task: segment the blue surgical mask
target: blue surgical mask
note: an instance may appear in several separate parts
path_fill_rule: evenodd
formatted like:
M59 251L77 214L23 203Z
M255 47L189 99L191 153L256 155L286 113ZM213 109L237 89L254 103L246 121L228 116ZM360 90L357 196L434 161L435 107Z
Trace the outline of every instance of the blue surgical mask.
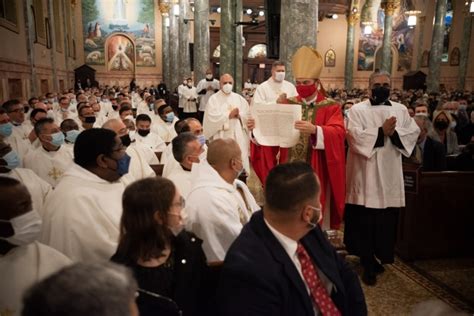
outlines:
M9 169L12 170L20 166L20 160L16 152L12 150L2 157L2 158L7 164L6 166L2 166Z
M129 171L129 167L131 159L131 157L125 153L125 154L121 159L117 160L117 170L116 170L119 175L122 176L128 173Z
M168 112L170 113L166 114L166 121L171 123L172 121L173 123L174 117L174 112Z
M206 137L202 134L198 136L197 135L198 140L201 145L204 145L206 142Z
M77 138L80 133L80 131L74 129L67 132L66 133L65 139L70 143L75 143L75 142Z
M13 130L13 124L9 122L8 123L0 124L0 135L7 137L11 135Z
M57 147L60 147L64 142L64 138L65 140L64 134L61 132L56 132L58 133L51 134L52 140L49 142L53 145Z

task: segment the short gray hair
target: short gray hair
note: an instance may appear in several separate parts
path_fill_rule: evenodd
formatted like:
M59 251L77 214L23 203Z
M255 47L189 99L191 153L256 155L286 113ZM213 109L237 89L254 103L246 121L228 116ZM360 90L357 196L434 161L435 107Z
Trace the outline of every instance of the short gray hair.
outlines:
M30 288L26 293L23 299L23 305L22 316L54 316L58 315L79 316L130 316L130 302L134 299L137 288L137 284L129 270L123 266L107 262L92 264L80 263L64 268Z
M386 71L378 71L380 72L376 72L372 73L372 74L369 79L369 90L372 86L372 85L374 78L382 76L388 77L391 83L391 74Z
M190 132L185 132L181 133L172 140L172 152L175 159L177 161L181 163L184 159L185 156L189 154L190 149L189 148L189 143L198 139L195 135Z

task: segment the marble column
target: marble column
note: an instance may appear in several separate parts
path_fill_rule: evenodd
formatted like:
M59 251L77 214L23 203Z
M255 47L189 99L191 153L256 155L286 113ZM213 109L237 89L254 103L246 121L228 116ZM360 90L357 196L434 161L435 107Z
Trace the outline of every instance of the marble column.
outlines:
M447 0L437 0L436 7L435 16L435 20L433 28L433 32L432 41L429 60L429 72L427 78L427 92L439 92L439 85L440 69L443 46L444 34L444 21L446 13L447 7Z
M234 4L234 0L220 0L221 12L221 16L220 39L220 75L228 73L235 77L234 69L235 53L235 28L234 11L235 7Z
M171 13L169 17L170 18L169 35L169 64L170 80L170 84L168 88L172 94L178 86L182 81L183 77L180 77L179 70L179 40L178 36L179 30L178 22L179 17L174 15L172 8Z
M188 15L190 11L189 0L179 0L180 15L179 16L179 77L180 83L185 76L191 76L190 62L189 43L189 21L185 23L185 19L191 18Z
M393 19L394 11L399 7L399 1L392 1L388 0L381 3L381 6L384 10L385 15L384 24L384 33L383 38L382 51L381 70L386 72L391 73L392 69L392 54L391 50L392 40L392 33Z
M347 27L346 50L346 56L344 77L345 83L345 89L349 90L353 88L353 79L354 57L354 50L355 30L355 26L359 20L358 5L358 1L353 1L351 8L352 8L347 17Z
M305 45L315 48L317 47L318 12L319 0L281 0L281 7L280 36L280 60L286 64L286 79L294 82L291 66L291 58L298 48Z
M194 0L194 53L193 51L194 58L194 79L196 83L205 78L205 71L209 68L210 60L210 42L209 17L209 0Z
M467 73L469 55L472 24L472 18L468 11L464 19L463 34L460 52L459 76L458 90L464 90L465 88L466 75Z
M418 18L418 22L416 27L419 28L418 37L417 51L416 62L416 69L414 70L419 70L421 67L421 62L423 51L423 45L424 33L426 17L423 16Z
M64 55L64 59L66 74L66 83L65 88L69 87L71 81L70 74L70 66L69 57L67 52L70 50L69 45L69 43L67 39L71 36L68 33L67 22L65 16L66 18L66 5L70 5L69 4L68 2L62 4L61 9L61 13L63 17L62 22L63 32L63 38L60 40L63 40Z
M242 76L243 72L243 45L242 47L243 41L242 42L243 34L243 26L236 26L235 29L235 46L234 51L235 49L234 60L234 91L241 93L243 86L243 80ZM243 8L241 0L237 0L234 4L235 4L234 13L234 22L243 21Z
M35 64L35 47L34 43L35 33L35 28L34 21L31 8L33 4L32 1L34 0L23 0L24 15L25 21L25 28L27 55L27 59L29 63L31 75L30 92L29 90L31 96L36 96L39 91L38 86L37 72Z
M170 57L169 48L170 50L169 41L169 26L167 26L166 20L168 19L169 22L169 16L162 15L162 64L163 80L165 83L168 89L169 89L171 85L170 74Z
M47 8L49 19L49 33L49 45L50 57L52 72L52 79L53 83L52 88L54 92L59 92L59 83L57 75L57 69L56 46L56 40L55 34L56 36L55 29L56 26L55 19L60 17L54 17L53 6L53 0L47 0ZM48 25L45 25L47 29Z

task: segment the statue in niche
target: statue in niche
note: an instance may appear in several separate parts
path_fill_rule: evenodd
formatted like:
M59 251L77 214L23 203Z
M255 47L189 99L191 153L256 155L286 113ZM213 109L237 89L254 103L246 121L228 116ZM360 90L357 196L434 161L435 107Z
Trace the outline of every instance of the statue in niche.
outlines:
M126 9L127 1L125 0L115 0L114 11L114 20L118 22L121 22L126 21Z

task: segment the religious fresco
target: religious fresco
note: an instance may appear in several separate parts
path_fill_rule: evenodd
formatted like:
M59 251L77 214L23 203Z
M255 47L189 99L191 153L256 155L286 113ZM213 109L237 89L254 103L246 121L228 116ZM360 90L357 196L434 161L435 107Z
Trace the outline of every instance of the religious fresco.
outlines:
M336 61L336 54L334 50L333 49L329 49L325 54L325 59L324 57L325 63L325 67L335 67Z
M402 0L400 7L395 13L393 17L392 41L392 48L396 49L398 53L398 60L397 71L405 71L410 70L413 56L413 49L415 30L407 25L408 16L403 13L414 7L413 0ZM361 25L361 32L359 41L358 62L358 71L375 71L375 56L377 51L382 47L385 15L383 9L379 9L381 0L375 0L372 9L372 16L374 17L372 34L364 34L363 29L363 25Z
M458 47L455 47L451 52L450 61L450 65L453 66L459 66L460 60L460 51Z
M266 58L267 54L267 48L266 44L256 44L250 48L248 55L248 58Z
M84 39L84 49L85 63L89 65L107 65L107 69L116 70L133 70L134 66L143 67L156 67L156 61L154 0L82 0L82 11ZM110 55L111 52L119 55ZM122 35L116 37L117 33Z

